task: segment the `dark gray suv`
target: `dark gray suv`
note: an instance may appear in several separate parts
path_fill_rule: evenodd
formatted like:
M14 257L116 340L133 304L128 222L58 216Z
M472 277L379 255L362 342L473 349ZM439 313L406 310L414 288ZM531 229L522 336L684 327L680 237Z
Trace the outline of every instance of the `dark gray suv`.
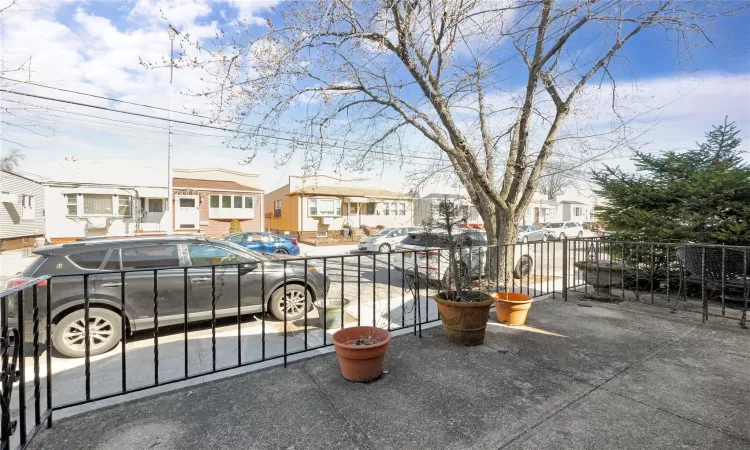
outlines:
M35 251L39 256L23 273L23 278L12 280L7 287L12 287L44 275L64 275L88 273L90 355L105 353L117 345L122 334L121 311L122 270L158 269L155 282L153 270L125 272L125 323L130 332L154 328L155 296L158 304L158 327L183 323L187 304L187 321L211 320L214 292L216 317L236 316L238 312L238 284L240 289L239 307L241 314L256 313L266 309L278 320L293 320L301 318L330 281L313 266L309 266L306 273L303 261L286 262L286 301L284 301L284 262L281 258L252 251L227 241L193 237L131 238L92 240L42 248ZM83 276L54 277L51 281L52 343L59 352L67 356L80 357L84 355L84 289ZM24 304L25 331L31 331L31 296L27 293ZM46 287L38 287L40 318L46 314ZM47 320L40 319L40 326Z

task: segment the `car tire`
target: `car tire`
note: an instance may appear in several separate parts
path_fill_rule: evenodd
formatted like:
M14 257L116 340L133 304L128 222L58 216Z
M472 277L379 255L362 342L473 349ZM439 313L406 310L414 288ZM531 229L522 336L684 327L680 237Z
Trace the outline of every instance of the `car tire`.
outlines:
M541 240L542 238L542 242L547 242L548 240L548 236L545 234L543 234Z
M583 231L579 231L578 235L576 236L579 238L583 238Z
M307 309L304 304L306 291L303 286L295 284L290 284L286 286L286 294L288 299L291 300L285 316L283 303L284 304L283 298L285 293L284 285L277 289L271 296L269 307L272 315L278 320L284 321L286 317L286 321L296 320L303 317L306 309L309 310L313 303L312 293L307 292Z
M528 236L524 236L522 239L522 243L524 244L528 244Z
M121 339L122 332L120 315L107 309L97 308L89 308L89 339L91 343L89 352L90 356L94 356L105 353L117 346ZM85 314L83 308L72 312L63 317L57 324L52 335L52 344L59 353L67 357L78 358L85 356L85 332L84 324Z
M290 253L285 249L280 248L274 250L273 253L276 254L288 255Z
M382 253L388 253L391 251L391 247L389 244L385 243L379 246L379 252Z
M528 274L530 274L533 269L533 261L529 255L522 255L519 259L518 263L514 269L514 276L516 279L520 279Z
M566 240L566 236L565 233L560 233L559 238L560 241Z

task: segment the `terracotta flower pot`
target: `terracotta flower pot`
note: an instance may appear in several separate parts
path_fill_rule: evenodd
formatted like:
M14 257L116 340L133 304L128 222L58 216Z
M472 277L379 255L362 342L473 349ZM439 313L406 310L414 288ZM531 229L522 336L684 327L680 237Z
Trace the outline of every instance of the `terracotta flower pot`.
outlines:
M359 326L342 329L333 334L333 343L339 360L342 376L350 381L365 382L378 378L383 373L383 360L392 336L388 331L376 327L366 326ZM359 340L365 337L373 338L377 343L369 345L353 345Z
M444 331L447 338L452 342L458 345L467 346L475 346L483 343L487 321L489 316L489 310L493 302L493 298L487 294L480 294L480 301L466 302L459 302L447 300L444 293L439 293L433 297L438 306L442 321Z
M527 315L534 299L527 295L517 293L505 292L493 294L497 317L497 320L501 323L509 325L524 325L527 319Z

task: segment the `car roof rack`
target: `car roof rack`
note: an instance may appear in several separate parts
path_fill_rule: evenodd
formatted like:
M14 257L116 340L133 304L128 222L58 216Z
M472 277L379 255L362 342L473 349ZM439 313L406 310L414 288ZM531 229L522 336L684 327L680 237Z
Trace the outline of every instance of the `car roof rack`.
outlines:
M62 247L71 247L91 245L96 245L104 243L142 242L161 241L167 241L187 239L204 240L209 240L205 234L194 234L165 235L157 236L136 236L114 237L100 237L82 238L77 241L63 244Z

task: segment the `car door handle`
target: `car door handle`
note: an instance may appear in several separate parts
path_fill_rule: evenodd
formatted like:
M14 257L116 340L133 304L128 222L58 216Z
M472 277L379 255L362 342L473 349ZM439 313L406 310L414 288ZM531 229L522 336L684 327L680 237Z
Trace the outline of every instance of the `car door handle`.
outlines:
M199 284L206 283L211 281L211 278L191 278L191 283L194 284Z
M119 282L106 282L101 285L101 287L105 288L112 287L121 287L123 283Z

